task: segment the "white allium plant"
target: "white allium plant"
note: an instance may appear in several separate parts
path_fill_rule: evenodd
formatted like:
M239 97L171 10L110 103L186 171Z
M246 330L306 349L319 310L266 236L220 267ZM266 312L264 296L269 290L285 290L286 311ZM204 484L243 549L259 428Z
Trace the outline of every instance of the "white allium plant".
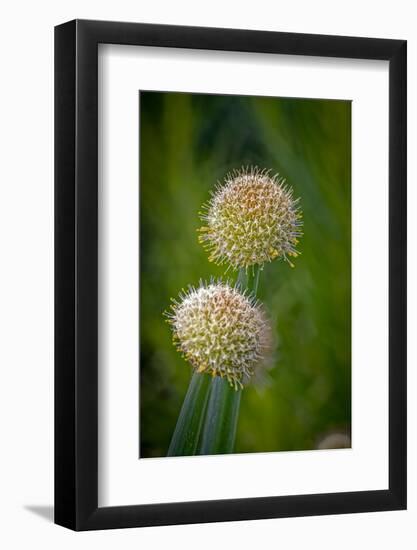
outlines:
M234 171L226 176L224 183L218 185L211 199L203 208L204 212L200 216L205 225L199 229L201 233L199 240L210 254L209 260L219 265L227 263L232 269L246 268L256 265L262 267L264 263L269 262L276 258L283 258L293 267L290 257L295 257L299 254L296 248L301 233L302 215L298 205L299 199L294 199L292 190L278 174L271 177L270 171L252 167Z
M201 285L197 288L190 287L188 292L180 294L179 300L173 300L171 312L167 314L173 330L173 338L178 349L191 364L196 371L226 378L235 389L241 388L252 376L256 368L264 359L270 346L270 327L261 305L254 299L238 289L220 281Z

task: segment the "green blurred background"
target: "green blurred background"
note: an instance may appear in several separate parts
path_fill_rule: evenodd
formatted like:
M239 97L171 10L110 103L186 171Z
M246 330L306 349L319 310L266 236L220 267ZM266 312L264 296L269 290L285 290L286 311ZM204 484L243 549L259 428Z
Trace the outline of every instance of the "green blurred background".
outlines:
M218 180L222 180L227 172L243 165L256 165L280 173L294 189L295 196L300 197L304 218L304 235L298 247L301 253L293 270L286 262L276 260L266 266L261 276L258 295L271 317L277 340L277 349L267 385L261 388L249 387L243 391L235 450L239 453L315 449L324 437L336 431L350 435L351 398L351 102L345 101L211 95L157 92L140 92L140 457L165 456L190 379L191 369L172 345L170 328L161 315L179 291L190 283L196 285L200 278L223 275L225 268L212 265L197 239L198 213Z

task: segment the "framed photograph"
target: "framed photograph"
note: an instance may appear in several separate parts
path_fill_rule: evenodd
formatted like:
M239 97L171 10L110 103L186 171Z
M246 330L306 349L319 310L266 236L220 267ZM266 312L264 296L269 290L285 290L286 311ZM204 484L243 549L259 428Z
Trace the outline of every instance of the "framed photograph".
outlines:
M76 530L86 530L406 509L406 41L396 40L76 20L55 28L55 523Z

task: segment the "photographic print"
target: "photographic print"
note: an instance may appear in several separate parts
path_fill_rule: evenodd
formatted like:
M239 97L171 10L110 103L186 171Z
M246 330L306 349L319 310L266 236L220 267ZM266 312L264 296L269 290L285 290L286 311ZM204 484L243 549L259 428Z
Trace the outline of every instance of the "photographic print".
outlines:
M139 91L140 164L140 363L139 458L351 448L351 101L343 100L266 97Z
M406 245L407 42L402 40L101 21L73 20L55 27L55 481L55 523L77 531L401 510L407 508Z

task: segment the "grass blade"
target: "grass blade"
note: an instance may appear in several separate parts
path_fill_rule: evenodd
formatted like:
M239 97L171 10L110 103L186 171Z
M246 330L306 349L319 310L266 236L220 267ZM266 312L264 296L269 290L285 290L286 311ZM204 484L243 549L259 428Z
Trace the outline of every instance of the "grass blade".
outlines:
M176 426L168 451L167 456L184 456L195 455L200 435L203 420L206 409L210 386L211 376L204 374L194 373L191 379L177 422Z
M206 415L199 452L200 455L221 454L233 453L240 404L241 390L236 390L230 385L226 379L215 376L211 383L211 389L207 408Z

